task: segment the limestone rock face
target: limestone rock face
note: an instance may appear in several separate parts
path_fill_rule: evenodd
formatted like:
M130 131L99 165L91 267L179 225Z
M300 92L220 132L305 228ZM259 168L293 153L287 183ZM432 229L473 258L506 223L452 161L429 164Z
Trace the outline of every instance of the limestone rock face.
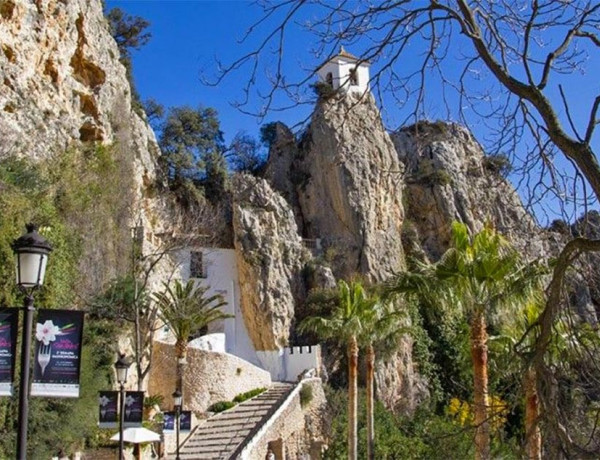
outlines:
M239 273L241 296L241 307L248 332L256 350L275 350L287 344L294 318L295 304L303 299L305 295L302 274L305 263L310 257L310 253L303 247L292 211L287 203L278 193L274 192L266 181L246 175L239 175L234 178L232 186L233 194L233 219L234 243Z
M300 154L299 149L294 135L288 127L281 122L277 122L272 125L273 131L273 139L269 149L269 155L263 176L268 181L270 185L282 195L291 206L295 216L298 227L302 230L303 220L298 199L298 194L296 188L296 184L300 178L298 177L297 160Z
M455 220L464 222L472 232L480 231L487 219L518 249L531 258L539 258L549 253L547 237L524 208L519 196L513 187L498 171L498 164L485 155L481 147L466 128L456 124L422 122L416 125L402 129L392 136L400 160L404 165L405 198L407 218L404 229L405 245L410 246L416 242L422 249L422 253L412 255L425 256L434 262L449 247L451 223Z
M400 180L400 167L394 147L382 124L379 112L371 96L346 95L320 102L312 116L311 123L301 146L302 152L298 162L302 178L297 187L305 235L309 238L320 238L325 252L329 252L335 276L347 278L356 272L365 275L372 280L382 280L403 265L403 254L401 242L401 228L404 217L402 205L402 184Z
M156 183L155 167L159 149L153 132L144 119L132 109L131 91L124 66L119 62L119 51L104 17L101 0L42 0L38 1L4 0L0 2L0 158L11 156L25 156L35 159L54 158L71 148L76 148L83 144L100 143L111 145L130 170L126 176L133 190L132 217L138 225L144 226L146 236L153 232L159 233L166 222L164 205L159 198L149 198L149 191Z
M381 281L404 266L401 230L404 219L401 166L393 144L382 123L379 112L371 96L346 95L319 102L313 114L310 125L299 145L292 143L293 135L280 127L275 133L275 139L271 147L266 178L288 201L294 208L303 236L313 240L320 239L323 258L329 263L336 278L347 278L358 273L373 281ZM401 344L401 351L386 360L377 370L378 397L389 406L411 411L422 396L417 388L425 387L424 381L413 370L410 341L407 337ZM307 280L310 287L335 287L335 282L325 269L317 264Z
M125 129L133 132L131 141L137 153L148 152L148 142L154 143L154 137L150 129L131 109L131 93L124 68L119 61L119 51L109 31L100 0L77 0L66 2L55 0L32 2L11 0L3 2L0 30L0 72L3 78L0 84L0 132L3 138L1 154L24 154L37 159L65 149L75 140L113 142Z
M404 337L399 344L397 352L391 357L383 362L377 364L375 378L378 398L388 407L402 413L413 413L420 403L424 402L430 395L427 381L417 372L413 357L413 340L409 337Z

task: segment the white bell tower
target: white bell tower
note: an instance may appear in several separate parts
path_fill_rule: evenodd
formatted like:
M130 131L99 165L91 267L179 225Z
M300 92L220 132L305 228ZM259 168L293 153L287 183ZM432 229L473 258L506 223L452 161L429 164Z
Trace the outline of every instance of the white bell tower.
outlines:
M330 84L334 90L340 90L347 93L364 93L369 90L369 62L363 61L349 53L342 47L339 54L331 58L321 65L317 70L320 81Z

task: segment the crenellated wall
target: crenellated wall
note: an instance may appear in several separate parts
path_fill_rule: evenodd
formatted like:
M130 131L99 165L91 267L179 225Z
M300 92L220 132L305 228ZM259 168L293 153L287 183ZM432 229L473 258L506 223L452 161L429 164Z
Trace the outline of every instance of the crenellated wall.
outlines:
M315 375L318 375L321 365L321 350L318 344L313 346L305 346L287 347L273 351L256 351L262 367L270 372L272 379L276 381L297 381L300 375L309 370L315 369Z

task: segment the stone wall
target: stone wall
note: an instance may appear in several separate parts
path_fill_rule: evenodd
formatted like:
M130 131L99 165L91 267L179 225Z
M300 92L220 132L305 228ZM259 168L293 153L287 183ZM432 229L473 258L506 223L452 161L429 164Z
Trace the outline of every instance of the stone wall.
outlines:
M188 348L184 384L184 409L203 412L212 404L218 401L231 400L238 394L260 387L269 387L271 383L270 373L230 354ZM161 394L164 398L164 407L168 408L172 407L172 394L175 389L177 361L175 355L174 344L156 341L154 347L153 364L148 386L148 395Z
M286 401L246 447L238 458L250 460L265 460L270 443L278 445L284 453L282 457L279 452L274 452L277 460L285 458L302 458L310 453L310 458L321 458L314 455L315 447L320 453L320 446L324 444L323 417L326 406L326 401L321 381L317 378L303 380L293 391ZM312 387L312 400L302 408L300 393L303 386Z

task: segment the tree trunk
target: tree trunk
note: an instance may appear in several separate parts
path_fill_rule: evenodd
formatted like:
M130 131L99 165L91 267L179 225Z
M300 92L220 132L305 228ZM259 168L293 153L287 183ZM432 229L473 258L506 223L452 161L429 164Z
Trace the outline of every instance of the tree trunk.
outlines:
M366 383L367 427L367 460L375 460L375 441L374 418L374 390L373 386L374 380L374 373L375 353L372 345L370 343L367 348L366 365L366 372L367 376Z
M357 380L358 358L358 347L356 337L352 337L349 342L347 351L348 357L348 384L349 388L348 393L348 460L357 460Z
M471 322L471 351L474 379L474 406L475 444L476 449L475 456L476 460L490 460L490 432L488 416L488 380L487 357L487 335L485 318L481 312L476 312Z
M184 382L184 374L186 361L187 347L187 341L177 341L175 346L177 361L176 383L176 387L174 390L178 388L183 395L184 392L183 384Z
M539 414L539 404L536 383L536 373L534 367L529 367L525 374L524 381L525 401L526 399L525 412L525 419L526 441L527 456L528 460L541 460L541 432L538 424Z

